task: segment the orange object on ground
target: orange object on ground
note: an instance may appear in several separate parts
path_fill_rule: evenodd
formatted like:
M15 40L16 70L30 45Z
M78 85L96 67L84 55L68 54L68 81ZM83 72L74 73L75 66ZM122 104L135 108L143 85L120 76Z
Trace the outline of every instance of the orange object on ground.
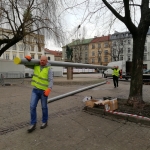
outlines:
M28 55L24 57L29 61L31 61L32 57Z
M47 96L50 94L51 90L49 87L48 90L47 88L44 92L44 95Z

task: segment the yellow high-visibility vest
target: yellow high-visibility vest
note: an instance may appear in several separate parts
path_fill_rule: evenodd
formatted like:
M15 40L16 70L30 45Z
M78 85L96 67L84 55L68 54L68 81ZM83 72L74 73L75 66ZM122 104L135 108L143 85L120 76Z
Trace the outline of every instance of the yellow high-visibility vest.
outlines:
M113 70L112 76L113 75L114 75L118 77L119 75L119 71L121 70L117 69L118 70L114 69Z
M47 89L49 84L48 79L48 74L50 67L49 66L45 66L42 70L41 72L40 70L40 66L34 66L34 73L31 81L31 85L39 89L46 90Z

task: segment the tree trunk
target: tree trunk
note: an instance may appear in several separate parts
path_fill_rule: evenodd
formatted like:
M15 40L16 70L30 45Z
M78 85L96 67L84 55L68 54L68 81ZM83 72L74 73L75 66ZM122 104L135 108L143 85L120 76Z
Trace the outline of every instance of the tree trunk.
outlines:
M129 97L127 101L127 104L131 105L135 108L143 108L144 104L142 92L143 86L143 62L144 48L145 42L147 31L141 31L141 32L134 36L133 34L133 49L132 66L131 80L130 85L130 92Z

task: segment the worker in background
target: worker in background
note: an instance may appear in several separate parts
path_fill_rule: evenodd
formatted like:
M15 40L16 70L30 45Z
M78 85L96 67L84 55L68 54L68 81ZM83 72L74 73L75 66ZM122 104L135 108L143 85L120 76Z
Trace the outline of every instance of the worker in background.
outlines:
M104 70L102 70L102 77L104 77Z
M118 66L114 66L112 75L113 77L114 88L118 87L118 77L121 76L122 77L121 71L120 71Z
M2 73L0 76L0 83L3 87L5 85L4 82L4 77Z
M37 114L36 109L39 99L41 100L42 112L42 124L40 128L43 129L47 126L48 120L48 109L47 102L48 96L51 92L53 84L53 73L51 69L50 64L48 64L47 57L45 56L41 56L40 61L40 65L36 65L32 67L34 69L33 78L32 76L31 85L33 86L32 95L31 93L30 108L30 114L31 118L30 125L28 129L28 132L33 132L31 131L35 130L37 121ZM31 61L31 56L25 56L25 58L29 61ZM32 68L28 66L27 66L27 67Z

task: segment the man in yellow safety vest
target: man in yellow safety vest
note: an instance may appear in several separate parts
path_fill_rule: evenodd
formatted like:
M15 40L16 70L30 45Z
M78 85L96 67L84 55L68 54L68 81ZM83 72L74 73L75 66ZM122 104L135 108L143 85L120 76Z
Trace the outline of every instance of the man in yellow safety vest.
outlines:
M27 131L30 132L31 132L36 129L37 116L36 109L39 99L41 100L42 112L42 124L40 128L43 129L47 126L48 118L48 110L47 103L48 95L50 94L53 84L53 71L52 73L49 63L48 65L47 57L45 56L41 56L40 61L40 65L37 65L33 66L34 71L33 76L31 82L31 86L32 84L33 88L31 96L30 105L30 114L31 118L30 125ZM25 56L25 58L29 61L31 61L31 56ZM30 68L32 67L26 66Z
M112 75L113 77L114 88L118 87L118 77L119 77L121 73L118 67L119 66L114 66Z

